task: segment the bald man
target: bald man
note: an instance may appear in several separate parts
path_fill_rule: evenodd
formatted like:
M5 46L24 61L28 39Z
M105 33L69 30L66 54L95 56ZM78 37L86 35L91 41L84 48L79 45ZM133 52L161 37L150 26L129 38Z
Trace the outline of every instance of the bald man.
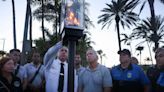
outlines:
M88 49L86 53L86 58L89 64L89 65L81 75L80 73L79 79L78 92L111 92L112 83L111 74L110 76L110 71L104 66L98 63L98 56L96 51L92 49Z

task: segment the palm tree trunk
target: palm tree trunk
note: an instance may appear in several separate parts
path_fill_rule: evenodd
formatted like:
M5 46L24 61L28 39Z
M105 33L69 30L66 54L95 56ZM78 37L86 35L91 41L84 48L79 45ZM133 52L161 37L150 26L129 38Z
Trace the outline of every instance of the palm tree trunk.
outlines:
M44 25L44 1L42 0L42 32L43 40L45 43L45 38Z
M156 19L155 18L155 14L154 9L154 0L148 0L150 8L152 18Z
M141 54L141 49L140 52L140 65L142 65Z
M117 32L118 36L118 40L119 48L119 52L121 49L121 45L120 34L119 27L119 23L120 19L118 15L117 15L115 19L116 23Z
M32 51L32 16L31 5L30 7L30 11L29 9L30 13L30 25L29 36L31 49Z
M157 33L155 29L155 17L154 4L154 0L148 0L150 8L151 14L151 19L152 25L152 29L155 34L157 34ZM154 51L157 49L159 44L157 43L159 42L155 42L155 46Z
M159 47L159 43L157 42L155 42L155 46L154 51Z
M147 40L148 49L149 49L150 58L152 62L152 66L153 65L153 61L151 52L149 43L148 42Z
M55 10L56 18L55 22L56 26L56 33L55 31L56 35L56 39L58 42L58 11L57 6L58 8L57 4L58 6L58 0L55 0L55 8L56 6Z
M56 39L58 42L58 23L57 12L56 13Z
M12 4L13 16L13 33L14 45L15 50L17 48L16 39L16 27L15 14L15 5L14 0L12 0Z

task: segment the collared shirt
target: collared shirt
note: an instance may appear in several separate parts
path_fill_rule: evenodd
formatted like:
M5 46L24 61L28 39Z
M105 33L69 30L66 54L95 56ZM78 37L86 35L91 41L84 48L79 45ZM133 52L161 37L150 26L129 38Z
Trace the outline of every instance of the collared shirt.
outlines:
M15 66L15 70L18 68L19 65L19 69L17 74L15 75L21 79L21 81L22 83L24 79L25 80L27 77L26 71L24 67L24 66L18 64ZM15 73L15 71L13 72Z
M36 67L36 65L35 65L31 62L32 63L28 63L25 65L24 66L26 70L28 82L29 81L33 78L34 74L35 76L36 70L37 72L39 67L40 67L39 71L32 83L32 85L36 87L40 87L42 84L42 82L44 78L44 66L42 65L41 64L39 65ZM39 66L41 65L41 67Z
M95 70L91 70L88 66L83 73L79 76L79 87L83 89L83 92L103 92L103 87L112 87L112 81L111 77L110 72L105 66L98 64L98 65Z
M111 69L111 73L113 81L113 88L115 91L113 92L124 92L122 91L127 92L139 92L136 90L143 90L143 86L145 85L149 85L150 83L150 82L147 76L146 76L141 68L142 67L138 67L140 66L133 64L131 64L127 67L129 68L123 69L122 70L121 65L116 66Z
M52 64L50 68L51 69L46 69L45 73L46 85L46 92L58 92L58 84L59 80L60 68L61 66L60 65L61 61L59 59L55 59ZM66 61L62 64L64 64L64 83L63 92L67 92L67 88L68 74L68 64ZM74 88L75 92L76 92L77 88L77 83L78 79L76 78L78 78L76 74L75 75L75 84L74 82L75 86Z
M81 66L77 69L76 69L78 77L85 69L85 67Z

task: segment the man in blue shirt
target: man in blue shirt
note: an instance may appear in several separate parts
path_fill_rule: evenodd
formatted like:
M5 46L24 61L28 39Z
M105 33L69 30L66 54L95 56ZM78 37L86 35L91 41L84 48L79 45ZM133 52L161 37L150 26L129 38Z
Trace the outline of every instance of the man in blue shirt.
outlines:
M41 87L42 89L43 84L42 84L44 80L44 66L40 63L42 63L41 60L42 62L40 54L36 49L34 52L33 50L32 57L32 62L30 63L25 64L24 66L26 70L27 75L28 83L26 90L28 92L28 91L33 92L40 92L42 91Z
M76 53L74 62L75 64L75 68L77 72L78 77L79 75L79 74L85 70L85 69L81 64L82 61L81 58L80 54Z
M113 87L112 92L149 92L149 85L150 83L147 77L144 73L142 69L140 68L141 67L135 64L131 64L131 54L129 50L125 49L124 49L120 51L118 51L118 53L120 56L120 65L118 65L116 66L111 69L111 73L113 81Z

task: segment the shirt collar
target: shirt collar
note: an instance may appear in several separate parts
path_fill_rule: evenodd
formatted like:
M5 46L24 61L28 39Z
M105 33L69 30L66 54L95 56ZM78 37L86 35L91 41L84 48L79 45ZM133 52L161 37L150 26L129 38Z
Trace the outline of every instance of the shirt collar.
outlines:
M63 63L64 65L68 63L66 61L62 62L58 59L57 60L58 64Z
M35 67L37 66L32 62L31 61L31 65ZM38 64L37 67L38 67L42 64Z
M123 70L127 69L128 70L132 70L133 68L131 62L128 67L124 69L121 67L121 64L118 65L118 69Z
M89 68L89 66L86 67L87 70L91 71L95 71L99 69L100 65L101 64L97 64L96 68L93 70Z

